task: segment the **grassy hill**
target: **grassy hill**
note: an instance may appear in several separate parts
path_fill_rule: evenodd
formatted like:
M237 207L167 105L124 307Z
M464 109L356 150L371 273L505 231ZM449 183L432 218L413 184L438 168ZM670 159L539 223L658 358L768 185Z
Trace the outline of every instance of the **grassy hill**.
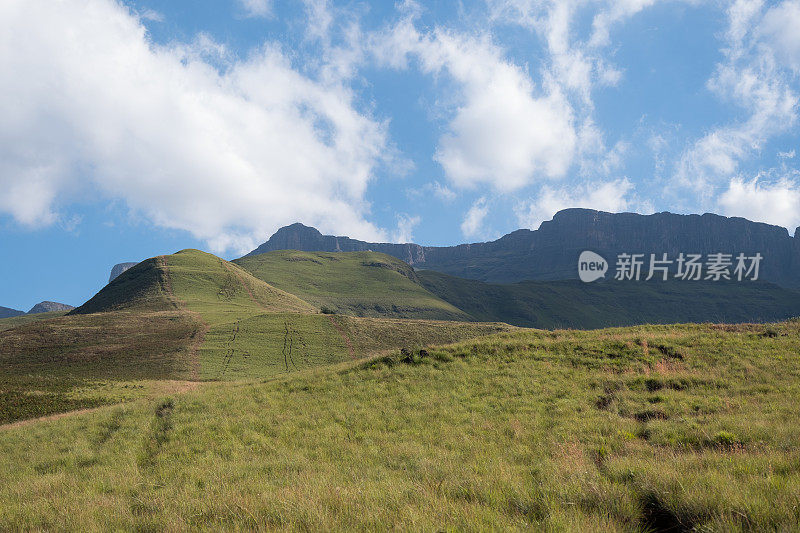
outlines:
M434 295L421 286L414 270L404 262L385 254L372 252L347 252L343 253L309 252L286 250L244 257L234 262L260 279L274 286L296 295L319 308L325 308L337 313L356 316L410 318L449 320L471 320L465 313Z
M265 381L210 383L197 390L140 401L87 414L0 431L0 530L249 530L339 530L756 531L793 531L800 528L800 355L800 321L766 325L725 325L646 326L592 331L515 331L435 348L404 362L398 354L300 372Z
M421 284L434 294L464 311L477 320L500 321L519 326L541 328L595 328L641 324L657 324L699 322L733 323L777 321L800 315L800 292L761 282L626 282L609 281L589 284L574 280L504 284L494 284L459 278L428 270L421 270L416 273Z
M246 310L277 312L312 312L316 309L295 296L270 286L233 264L210 254L196 250L184 250L175 254L148 259L131 268L115 279L85 304L74 310L70 314L85 314L123 309L146 310L166 310L186 307L210 315L224 315Z
M194 250L187 250L146 260L115 279L85 304L64 316L58 313L0 320L0 423L140 398L162 388L160 381L226 380L267 377L360 358L377 351L403 347L411 348L433 342L448 342L511 329L508 325L415 320L375 319L321 314L316 307L249 274L240 267L212 255Z

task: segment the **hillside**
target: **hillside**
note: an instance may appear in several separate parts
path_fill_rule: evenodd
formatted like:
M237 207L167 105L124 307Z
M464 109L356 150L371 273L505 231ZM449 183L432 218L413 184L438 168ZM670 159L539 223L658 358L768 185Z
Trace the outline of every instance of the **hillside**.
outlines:
M120 275L85 304L64 316L60 312L21 316L0 320L0 423L134 399L162 390L165 383L263 378L365 357L372 353L403 347L411 348L434 342L449 342L512 329L509 325L323 315L317 308L254 277L240 267L212 255L194 250L148 259ZM415 285L418 294L427 292Z
M279 312L311 312L313 308L295 296L270 286L235 265L210 254L196 250L185 250L169 256L161 256L144 261L122 273L85 304L74 310L69 314L83 314L124 309L147 309L166 310L187 306L193 310L216 314L228 314L243 310Z
M53 311L51 312L29 314L25 313L14 317L0 319L0 331L13 328L32 322L47 320L65 315L67 311Z
M0 306L0 319L10 318L26 314L24 312L14 309Z
M434 294L464 311L476 320L504 322L518 326L550 329L557 328L577 328L581 329L642 324L697 323L709 322L728 323L777 321L800 316L800 292L761 282L731 283L701 282L619 282L611 280L589 284L574 280L504 284L493 284L459 278L428 270L421 270L416 273L421 284Z
M523 531L793 531L800 528L800 449L800 321L768 325L651 326L593 331L518 331L426 350L405 361L397 354L263 381L210 383L198 390L158 396L73 417L0 430L0 530L328 530Z
M725 217L709 213L684 215L665 212L646 215L631 213L610 213L587 209L565 209L555 214L552 220L543 222L537 230L519 229L494 241L441 247L413 244L371 243L340 236L323 235L316 229L296 224L279 229L269 240L251 252L250 256L282 249L331 252L372 250L394 256L414 266L465 278L497 283L509 283L533 280L561 280L577 278L577 258L582 251L591 250L599 253L611 261L620 253L666 254L674 258L680 253L729 253L762 254L761 280L792 288L800 288L800 231L791 236L785 228L734 217Z
M296 295L319 308L323 307L337 313L357 316L411 318L449 320L470 320L467 315L455 307L433 295L420 285L413 269L406 263L390 256L374 252L321 253L284 250L244 257L234 262L260 279L274 286Z

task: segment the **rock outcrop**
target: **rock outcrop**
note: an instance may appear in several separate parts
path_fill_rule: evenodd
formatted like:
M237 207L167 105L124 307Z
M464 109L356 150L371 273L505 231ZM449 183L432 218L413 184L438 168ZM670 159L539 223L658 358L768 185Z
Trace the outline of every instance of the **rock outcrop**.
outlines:
M282 228L250 254L255 254L282 249L294 249L308 251L378 251L399 258L418 268L430 269L465 278L501 283L529 280L577 279L577 258L583 250L592 250L602 255L613 264L618 253L668 254L671 258L680 253L744 253L749 255L760 253L763 257L759 279L772 282L786 287L800 287L800 231L792 237L785 228L734 217L730 218L713 214L682 215L665 212L648 215L629 213L615 214L587 209L567 209L557 213L551 221L543 222L538 230L520 229L491 242L444 247L426 247L415 244L370 243L343 237L323 235L315 229L298 223Z
M75 307L70 305L49 301L44 301L35 305L27 314L35 314L58 311L71 311Z
M137 264L139 264L135 262L127 262L123 263L117 264L112 268L110 275L108 283L110 283L116 278L123 273Z
M425 248L416 244L371 243L340 236L323 235L317 229L296 223L280 229L265 243L246 255L255 255L277 250L322 251L335 252L371 251L384 253L398 258L411 265L425 262Z

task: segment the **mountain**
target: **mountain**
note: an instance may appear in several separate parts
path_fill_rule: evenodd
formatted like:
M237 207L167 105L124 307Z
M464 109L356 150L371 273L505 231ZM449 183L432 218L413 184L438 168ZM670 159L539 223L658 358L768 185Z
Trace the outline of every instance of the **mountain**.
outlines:
M120 275L124 272L135 266L138 263L134 262L126 262L120 263L115 265L112 269L110 273L109 280L108 282L110 283Z
M417 272L422 285L434 294L470 315L475 320L505 322L516 326L548 329L565 328L592 329L613 326L626 326L640 324L699 323L710 322L723 323L762 322L778 321L800 316L800 291L784 288L767 282L686 282L673 280L664 282L609 281L586 284L578 280L542 281L528 281L509 284L495 284L460 278L429 270Z
M10 308L0 306L0 319L16 317L25 314L24 312Z
M431 293L422 286L413 268L404 262L386 254L374 252L358 252L340 253L282 250L261 254L247 256L233 262L264 282L293 294L325 311L364 317L382 317L448 320L472 320L467 314Z
M408 244L372 243L341 237L323 235L316 229L296 224L281 228L271 238L248 255L252 256L275 250L292 249L307 251L372 251L385 253L405 261L417 269L429 269L464 278L499 283L510 283L527 280L554 280L577 279L577 261L580 253L587 249L602 254L613 266L617 253L664 254L674 259L679 253L744 253L748 255L759 253L763 256L759 279L787 287L800 288L800 230L792 238L785 228L707 213L702 215L682 215L665 212L649 215L629 213L610 213L586 209L567 209L556 213L551 221L543 222L538 230L519 229L494 241L446 247L434 247Z
M35 305L27 314L35 314L52 312L59 311L70 311L74 309L74 306L69 305L56 302L47 301L43 301Z

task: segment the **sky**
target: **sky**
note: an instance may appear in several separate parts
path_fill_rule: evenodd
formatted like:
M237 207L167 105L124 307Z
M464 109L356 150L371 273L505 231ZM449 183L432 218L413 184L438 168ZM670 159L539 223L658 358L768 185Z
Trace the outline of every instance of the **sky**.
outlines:
M590 0L337 1L328 0L2 0L0 14L0 305L25 310L44 299L79 305L104 286L112 265L196 247L232 260L251 250L282 226L299 221L328 233L375 241L445 245L490 240L521 227L535 229L561 208L585 207L614 212L720 213L783 226L793 235L800 222L799 124L800 62L800 1Z

